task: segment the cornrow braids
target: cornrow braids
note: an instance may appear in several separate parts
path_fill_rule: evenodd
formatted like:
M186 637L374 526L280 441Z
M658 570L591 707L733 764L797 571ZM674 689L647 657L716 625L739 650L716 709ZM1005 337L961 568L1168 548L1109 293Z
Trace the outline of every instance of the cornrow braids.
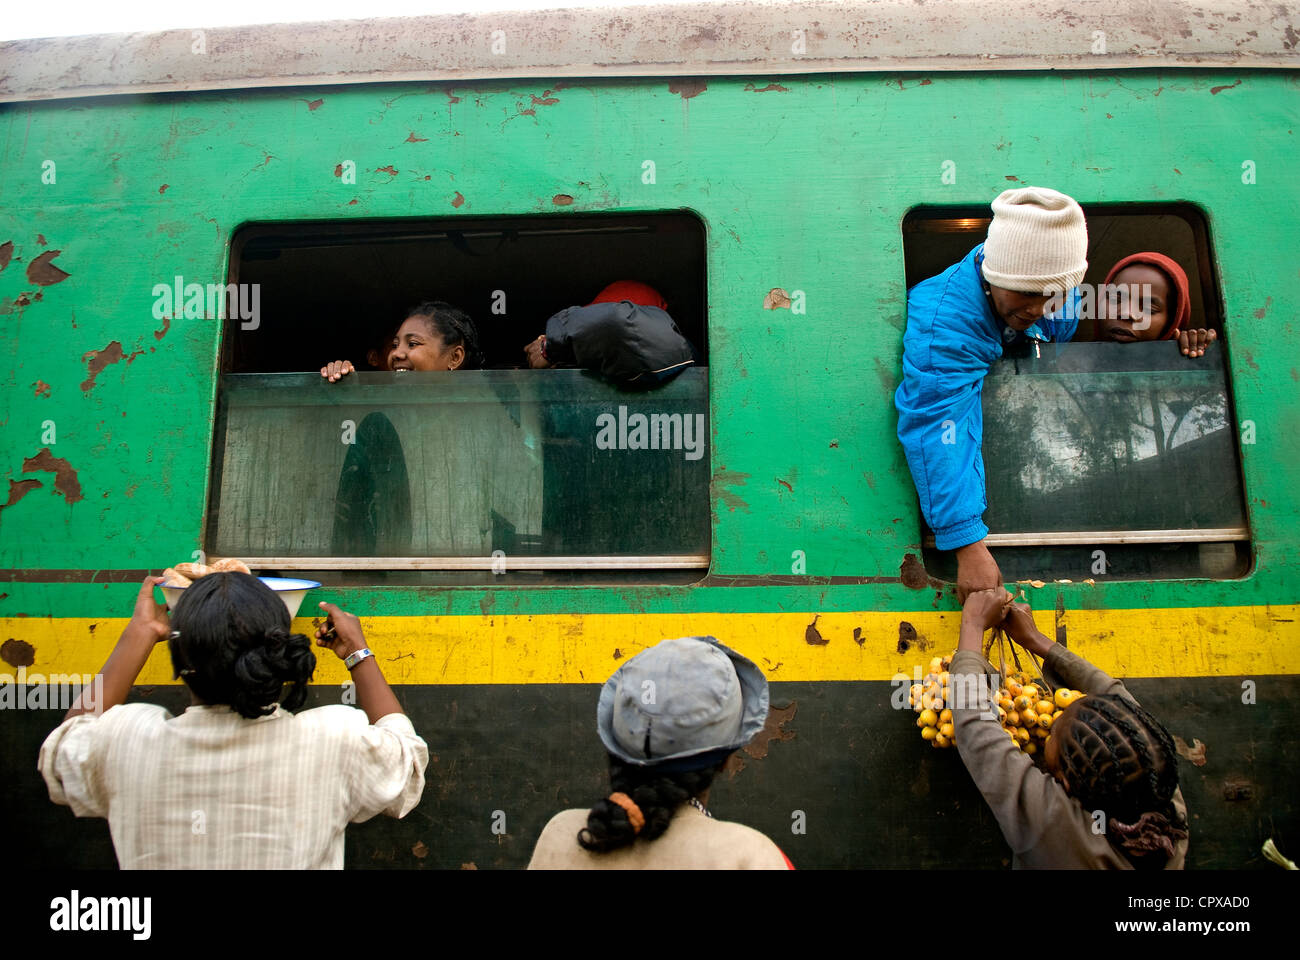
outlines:
M1146 856L1163 852L1166 859L1173 855L1175 843L1187 836L1186 826L1173 810L1172 797L1178 786L1177 756L1172 737L1159 721L1139 705L1117 695L1093 695L1081 701L1059 747L1061 771L1069 784L1069 792L1087 809L1105 812L1108 837L1140 865L1156 865Z
M407 317L421 317L426 319L432 332L438 336L446 347L463 346L466 357L461 369L476 369L482 365L483 355L480 347L477 328L471 317L461 309L442 301L425 301L407 311Z
M709 787L722 765L699 770L669 773L626 763L610 755L610 777L612 792L623 792L641 809L645 822L639 833L634 829L624 808L607 798L597 802L590 811L586 827L578 832L577 839L582 848L600 853L631 845L639 837L653 841L666 831L676 810Z

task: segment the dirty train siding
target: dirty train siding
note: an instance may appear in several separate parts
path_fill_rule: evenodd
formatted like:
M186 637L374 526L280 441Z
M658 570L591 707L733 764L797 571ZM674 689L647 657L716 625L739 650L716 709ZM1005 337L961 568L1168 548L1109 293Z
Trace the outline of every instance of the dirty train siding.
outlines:
M347 857L353 867L519 867L551 814L600 795L604 762L591 728L597 686L623 659L663 637L711 633L755 659L773 681L773 711L765 734L738 756L714 790L716 811L769 833L799 866L998 866L1009 854L955 754L922 749L910 720L889 709L892 675L955 645L958 619L952 595L919 565L921 529L914 490L894 433L905 294L900 221L918 204L979 204L1007 183L1047 183L1087 203L1189 200L1206 212L1217 262L1236 410L1269 438L1241 450L1256 564L1245 580L1050 584L1031 595L1042 626L1118 676L1188 745L1181 772L1194 823L1190 866L1231 868L1253 862L1265 836L1296 836L1298 436L1296 239L1272 192L1242 187L1242 153L1279 178L1295 153L1295 76L1194 69L1116 73L921 74L328 86L19 103L0 106L0 311L4 328L0 620L6 671L93 674L121 629L138 579L201 548L222 332L212 320L153 320L151 289L161 280L225 281L233 231L251 221L691 210L707 225L713 544L708 577L694 585L325 589L318 594L364 616L400 698L434 754L423 804L402 822L381 818L349 830ZM17 838L19 862L100 867L114 864L107 826L50 804L33 764L56 711L0 712L0 798L27 821ZM137 695L178 710L183 700L160 650L149 663ZM321 661L313 702L337 702L343 668ZM803 291L806 313L763 307L772 289ZM1240 710L1243 678L1258 682L1258 703ZM316 359L307 345L284 368L307 369ZM957 162L956 184L940 180L943 161ZM355 185L335 172L355 158ZM58 180L41 182L50 159Z

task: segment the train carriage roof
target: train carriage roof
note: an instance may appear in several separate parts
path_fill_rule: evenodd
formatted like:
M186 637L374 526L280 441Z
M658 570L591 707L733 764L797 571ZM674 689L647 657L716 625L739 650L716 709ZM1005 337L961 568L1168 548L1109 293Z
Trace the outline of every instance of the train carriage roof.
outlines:
M1289 4L1262 0L1074 0L815 0L811 2L743 2L471 14L231 27L25 40L0 42L0 103L107 95L390 82L457 82L522 78L773 76L838 72L967 71L1212 67L1273 69L1300 66L1300 19Z

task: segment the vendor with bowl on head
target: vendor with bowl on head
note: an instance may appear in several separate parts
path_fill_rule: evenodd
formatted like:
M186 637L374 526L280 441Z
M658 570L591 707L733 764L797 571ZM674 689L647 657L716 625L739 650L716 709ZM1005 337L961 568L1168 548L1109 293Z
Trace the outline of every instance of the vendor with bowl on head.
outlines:
M538 840L528 869L792 869L788 859L768 837L744 825L716 820L708 810L709 787L732 753L749 742L763 728L769 709L767 680L754 663L709 637L688 637L664 641L625 662L604 685L597 708L597 731L609 755L611 794L590 809L571 809L553 816Z
M355 617L324 603L329 619L318 635L318 645L330 647L352 673L360 709L337 704L294 713L304 704L316 661L307 636L292 633L287 605L268 587L250 574L210 572L184 590L170 621L151 593L162 578L146 578L135 601L134 614L103 668L99 702L84 693L42 745L38 763L53 802L70 806L77 817L107 817L121 868L291 869L343 868L345 826L377 815L406 816L420 800L429 753L388 686ZM124 702L156 643L167 639L175 675L189 688L193 704L176 718L160 705Z
M957 597L963 603L968 591L1001 586L1001 573L983 540L989 531L981 519L986 506L982 442L981 388L991 363L1002 356L1004 348L1026 340L1063 342L1073 338L1078 324L1078 286L1086 270L1088 238L1083 211L1073 199L1050 188L1028 187L1003 192L992 202L993 218L985 241L944 272L918 284L909 291L903 361L903 380L897 391L898 431L925 516L940 550L955 550L958 562ZM1048 306L1053 300L1064 309L1048 314Z

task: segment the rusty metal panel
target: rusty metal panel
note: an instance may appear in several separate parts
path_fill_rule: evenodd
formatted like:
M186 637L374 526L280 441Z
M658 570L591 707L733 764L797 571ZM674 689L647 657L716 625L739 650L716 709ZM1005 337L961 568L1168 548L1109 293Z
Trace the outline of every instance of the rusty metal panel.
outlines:
M1178 66L1272 68L1300 66L1300 22L1289 5L1258 0L1159 0L1137 6L1111 2L1081 2L1065 6L1046 0L858 0L833 2L733 3L471 14L70 37L0 43L0 102L122 94L334 84L628 76L786 75L833 72L1165 68Z

